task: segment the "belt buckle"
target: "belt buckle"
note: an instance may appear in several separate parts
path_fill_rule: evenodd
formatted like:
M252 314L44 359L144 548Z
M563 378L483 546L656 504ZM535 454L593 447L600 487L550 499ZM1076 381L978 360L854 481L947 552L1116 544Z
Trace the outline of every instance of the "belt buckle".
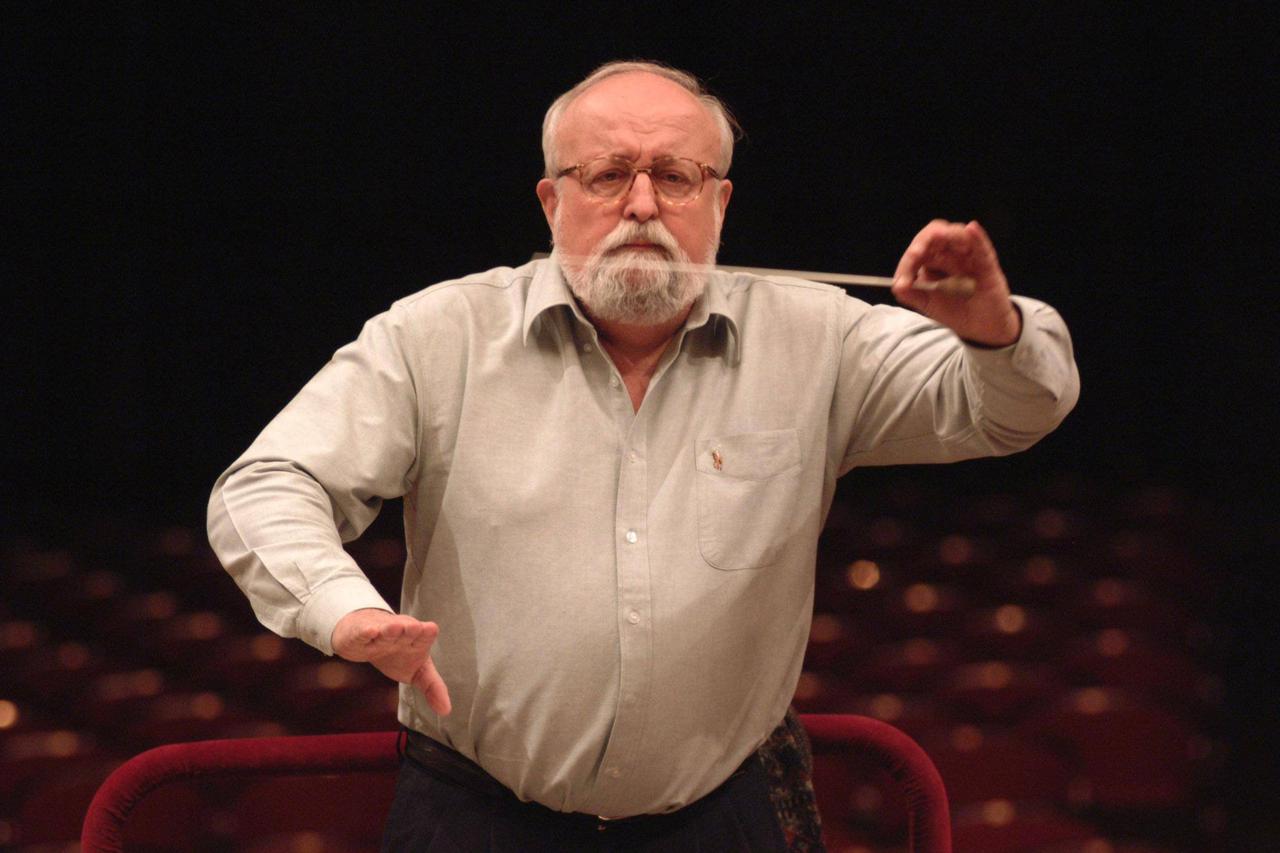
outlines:
M604 833L608 828L607 824L611 823L617 820L617 818L613 818L601 815L595 815L598 822L597 826L597 830Z

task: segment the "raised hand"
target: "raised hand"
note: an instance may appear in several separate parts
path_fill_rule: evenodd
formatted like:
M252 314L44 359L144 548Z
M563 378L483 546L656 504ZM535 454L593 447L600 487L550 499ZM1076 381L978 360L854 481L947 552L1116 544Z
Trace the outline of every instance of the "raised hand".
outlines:
M423 693L432 709L441 715L447 715L452 710L448 691L429 654L439 631L437 624L377 609L360 609L347 614L335 626L332 636L333 649L340 657L355 662L367 662L395 681L415 686Z
M965 224L934 220L919 232L909 245L898 265L892 290L899 302L950 328L964 340L990 346L1005 346L1016 342L1021 332L1021 316L1010 298L1010 291L989 236L975 220ZM941 289L921 289L916 282L936 281L951 276L970 276L976 281L972 293L949 292Z

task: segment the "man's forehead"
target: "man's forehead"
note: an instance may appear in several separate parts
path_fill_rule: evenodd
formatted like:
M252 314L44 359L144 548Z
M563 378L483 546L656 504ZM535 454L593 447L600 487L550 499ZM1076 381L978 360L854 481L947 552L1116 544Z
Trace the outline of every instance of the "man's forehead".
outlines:
M562 146L601 145L616 137L633 136L642 144L654 143L687 142L692 152L712 154L719 149L719 130L708 108L680 85L663 77L643 72L612 76L591 87L568 105L559 130Z

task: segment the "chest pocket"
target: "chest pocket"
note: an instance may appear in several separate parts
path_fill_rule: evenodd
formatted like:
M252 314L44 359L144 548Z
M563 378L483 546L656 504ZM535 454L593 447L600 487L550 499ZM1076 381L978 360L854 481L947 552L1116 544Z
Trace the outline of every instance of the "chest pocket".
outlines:
M799 436L796 429L782 429L701 439L696 441L697 496L700 552L707 563L721 571L757 568L776 562L795 521L801 471Z

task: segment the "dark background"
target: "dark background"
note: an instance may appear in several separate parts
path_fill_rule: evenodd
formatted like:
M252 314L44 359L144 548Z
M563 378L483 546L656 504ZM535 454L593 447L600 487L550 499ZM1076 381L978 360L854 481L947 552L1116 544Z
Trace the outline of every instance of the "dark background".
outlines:
M239 12L51 3L3 9L5 304L4 532L57 537L111 513L200 526L210 484L329 355L393 300L444 278L524 261L548 241L532 187L541 173L540 120L550 100L608 58L657 58L698 73L732 106L748 133L737 148L722 262L888 275L913 234L932 217L981 220L991 231L1014 289L1059 307L1073 331L1084 389L1079 407L1057 433L1020 458L953 465L945 476L999 485L1065 470L1119 484L1158 480L1187 490L1211 524L1206 557L1221 563L1221 587L1204 593L1233 633L1228 673L1240 725L1268 745L1274 738L1274 560L1275 383L1273 226L1258 214L1275 167L1274 26L1242 7L1153 5L1138 12L1028 4L1008 8L749 11L654 5L626 8L568 4L539 14L433 8L415 13L332 4Z

